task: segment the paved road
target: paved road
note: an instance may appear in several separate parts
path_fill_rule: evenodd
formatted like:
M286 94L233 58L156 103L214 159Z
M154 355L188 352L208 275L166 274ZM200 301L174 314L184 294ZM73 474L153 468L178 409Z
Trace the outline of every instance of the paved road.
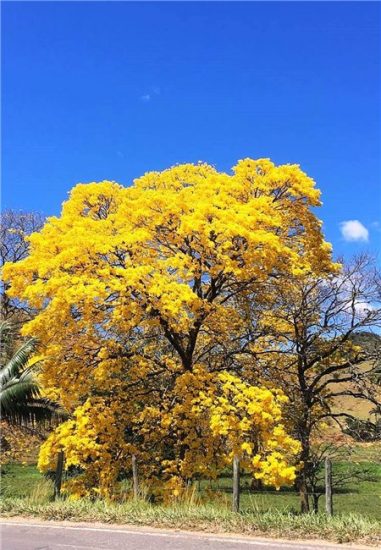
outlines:
M139 528L74 526L43 523L21 523L2 521L1 526L1 550L242 550L246 549L261 550L334 550L343 550L355 547L349 547L310 542L291 542L228 536L208 535L177 531L166 531L147 528Z

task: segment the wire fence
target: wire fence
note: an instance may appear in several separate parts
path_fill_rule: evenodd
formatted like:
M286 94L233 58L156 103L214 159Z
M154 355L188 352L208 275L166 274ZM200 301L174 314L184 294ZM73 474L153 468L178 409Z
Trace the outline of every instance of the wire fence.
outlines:
M375 519L381 520L381 484L379 479L370 482L354 484L348 487L332 488L333 506L334 513L359 514ZM300 511L301 500L299 492L294 487L277 489L264 487L252 488L250 478L242 478L240 489L240 507L242 511L270 511L275 510L283 512L296 513ZM197 489L200 495L213 500L225 501L228 507L233 499L233 489L232 478L225 477L214 480L204 480L197 482ZM315 492L308 491L307 495L311 510L324 511L326 507L325 488L322 484Z

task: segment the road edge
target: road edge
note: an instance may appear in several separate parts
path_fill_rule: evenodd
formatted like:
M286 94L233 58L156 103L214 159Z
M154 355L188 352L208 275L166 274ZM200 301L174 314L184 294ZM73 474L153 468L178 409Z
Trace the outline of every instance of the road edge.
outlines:
M145 525L93 522L80 522L68 520L46 520L35 517L13 516L9 517L3 516L0 519L0 526L9 524L36 527L49 527L78 529L120 531L133 532L147 534L174 535L195 536L207 539L215 539L228 541L233 539L261 543L276 543L284 545L299 545L314 546L321 550L368 550L376 548L376 545L369 544L343 543L336 543L332 541L321 539L290 539L276 538L269 536L262 532L260 536L254 536L233 532L215 533L217 532L164 528Z

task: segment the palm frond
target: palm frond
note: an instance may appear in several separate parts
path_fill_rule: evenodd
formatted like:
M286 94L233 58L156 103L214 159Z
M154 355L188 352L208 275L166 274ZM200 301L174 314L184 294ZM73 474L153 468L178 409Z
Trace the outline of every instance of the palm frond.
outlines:
M53 420L63 420L67 418L65 411L56 404L46 399L43 398L39 399L31 399L26 402L19 402L13 406L11 410L8 413L6 418L8 422L16 424L34 424L34 423L46 420L50 421Z
M65 412L59 406L48 399L41 397L41 391L35 376L38 361L30 365L31 355L34 351L36 343L34 339L29 339L11 354L10 350L15 347L10 341L12 337L12 327L7 322L1 322L0 327L1 348L0 359L0 410L1 418L11 423L23 424L34 423L42 420L61 419L65 417Z
M35 347L35 343L34 339L30 339L20 346L20 347L5 363L1 365L0 370L0 386L2 386L14 377L18 377L25 368Z
M0 395L0 405L1 415L3 419L18 403L24 404L33 399L37 398L40 394L39 388L36 382L31 378L22 380L18 379L11 379L6 385L1 388Z

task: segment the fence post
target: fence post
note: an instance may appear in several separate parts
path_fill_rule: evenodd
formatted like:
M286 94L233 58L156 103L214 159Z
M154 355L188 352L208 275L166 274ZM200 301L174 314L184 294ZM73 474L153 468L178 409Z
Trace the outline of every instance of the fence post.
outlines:
M326 512L328 516L333 516L333 509L332 486L332 463L330 459L326 456L325 463L325 496Z
M138 480L138 472L136 456L132 454L132 465L133 485L133 491L134 499L137 500L138 498L139 493Z
M238 456L234 456L233 461L233 487L232 510L234 512L239 512L240 504L240 465Z
M60 450L57 456L57 460L55 476L54 485L54 499L60 498L61 490L62 479L64 460L64 452Z

